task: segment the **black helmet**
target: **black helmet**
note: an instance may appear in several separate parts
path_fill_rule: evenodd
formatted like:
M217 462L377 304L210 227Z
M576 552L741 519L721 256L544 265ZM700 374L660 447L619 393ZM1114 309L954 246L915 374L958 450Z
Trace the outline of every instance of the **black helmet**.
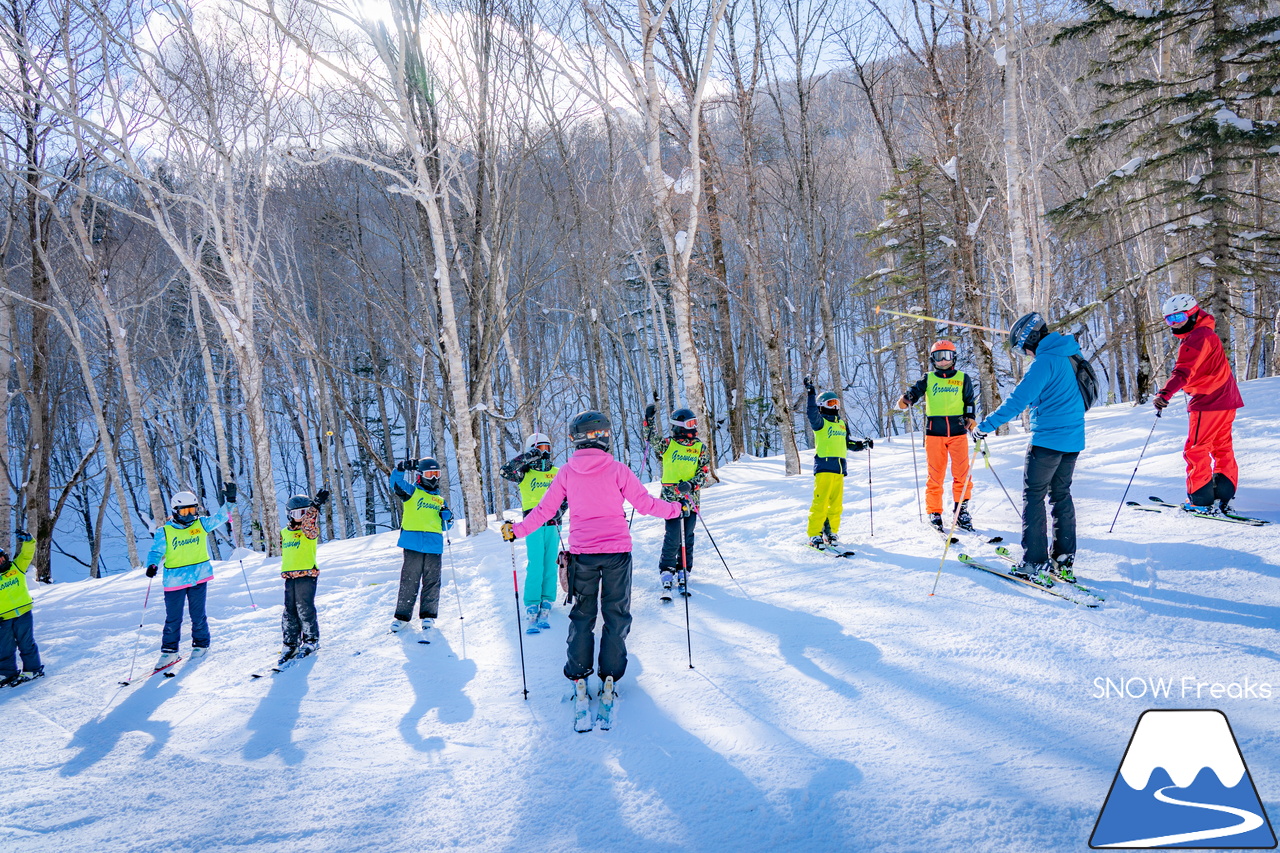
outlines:
M429 491L435 491L439 489L441 472L439 463L434 457L423 457L417 461L417 483Z
M609 451L611 441L611 423L606 416L596 410L587 410L577 414L570 422L569 429L570 439L575 449L596 448Z
M1009 337L1011 349L1030 355L1034 355L1039 343L1048 333L1047 325L1042 316L1036 312L1030 312L1019 318L1010 328Z
M672 412L670 419L673 429L673 436L678 439L686 439L695 438L697 434L697 417L691 409L685 408L679 408Z
M312 499L308 496L304 494L298 494L289 498L286 504L286 514L290 520L302 521L304 511L312 506Z

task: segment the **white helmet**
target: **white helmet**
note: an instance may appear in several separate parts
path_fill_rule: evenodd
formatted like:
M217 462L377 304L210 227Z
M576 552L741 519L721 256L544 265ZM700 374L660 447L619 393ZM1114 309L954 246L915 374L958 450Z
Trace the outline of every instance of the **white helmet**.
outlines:
M526 449L535 449L538 445L545 444L550 445L551 441L550 437L543 433L539 432L535 432L528 437L525 444Z
M181 508L196 507L200 504L196 495L189 491L182 491L173 495L170 502L170 508L175 512Z
M1198 305L1194 297L1189 294L1179 293L1171 296L1163 302L1161 311L1163 316L1168 317L1172 315L1185 312L1189 315L1194 313L1198 309Z

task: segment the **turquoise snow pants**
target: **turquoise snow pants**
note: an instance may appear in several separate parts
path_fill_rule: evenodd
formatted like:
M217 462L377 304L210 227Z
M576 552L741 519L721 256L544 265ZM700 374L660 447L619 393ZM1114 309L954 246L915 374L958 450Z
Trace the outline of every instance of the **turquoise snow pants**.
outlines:
M543 525L525 538L527 553L527 565L523 596L525 606L538 606L543 601L554 602L556 598L558 577L559 527L555 525Z

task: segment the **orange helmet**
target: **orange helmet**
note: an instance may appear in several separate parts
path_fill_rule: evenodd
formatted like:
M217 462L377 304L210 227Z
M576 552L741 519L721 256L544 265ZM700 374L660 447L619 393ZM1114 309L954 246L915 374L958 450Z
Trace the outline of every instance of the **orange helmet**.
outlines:
M948 361L954 363L956 360L956 355L957 351L954 343L946 339L942 339L935 342L931 348L930 353L930 359L931 363L935 364L940 361Z

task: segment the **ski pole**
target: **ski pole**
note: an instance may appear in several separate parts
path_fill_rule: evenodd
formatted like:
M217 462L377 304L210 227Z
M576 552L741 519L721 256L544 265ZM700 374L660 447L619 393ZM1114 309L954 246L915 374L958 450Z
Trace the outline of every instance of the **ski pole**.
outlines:
M521 664L523 695L524 700L527 701L528 697L527 681L525 671L525 663L523 647L523 633L520 622L520 600L516 566L515 544L513 540L511 547L513 571L513 585L515 601L517 622L517 632L519 643Z
M934 596L939 581L958 521L959 514L958 505L953 514L952 523L945 537L944 548L930 596ZM961 494L967 494L973 479L973 466L980 447L980 442L975 441L973 450L970 457L968 474L966 478L965 487Z
M125 686L132 683L136 657L142 630L145 619L145 614L149 601L149 595L152 584L153 578L148 578L148 583L137 633L128 677L125 681L119 682L120 685Z
M1108 532L1111 533L1118 518L1119 513L1124 504L1129 490L1135 477L1140 464L1161 416L1161 412L1158 408L1156 411L1156 418L1153 422L1147 437L1130 478L1125 489Z
M713 537L700 511L698 516L702 523L705 532L708 538L725 568L731 579L736 581L727 563Z
M686 547L686 537L684 527L684 521L682 517L680 526L681 548L681 561L684 574L684 591L683 595L685 607L687 644L689 661L689 669L694 669L691 651L691 634L689 610L689 594L688 590L689 576Z
M991 472L1021 521L1023 517L1021 510L1013 500L991 463L985 439L980 442L986 468Z
M870 536L874 538L874 510L873 491L872 468L870 439L864 437L864 443L867 444L866 451L867 457L868 479L869 512L870 514Z
M238 562L250 601L252 610L256 610L256 606L243 564L243 558L239 557ZM227 525L231 529L233 542L237 541L235 535L236 528L232 523L232 516L229 511ZM238 544L236 551L240 550Z
M909 427L909 434L912 451L913 467L918 515L918 519L923 523L923 513L921 501L918 471L917 452L914 436L914 411L909 408L907 412Z
M451 539L446 537L446 543L449 554L449 563L452 582L455 592L455 597L459 612L461 640L461 654L460 659L466 659L465 642L465 619L460 595L460 591L456 577L455 563L452 552L451 543ZM513 550L513 564L514 562L514 548Z

